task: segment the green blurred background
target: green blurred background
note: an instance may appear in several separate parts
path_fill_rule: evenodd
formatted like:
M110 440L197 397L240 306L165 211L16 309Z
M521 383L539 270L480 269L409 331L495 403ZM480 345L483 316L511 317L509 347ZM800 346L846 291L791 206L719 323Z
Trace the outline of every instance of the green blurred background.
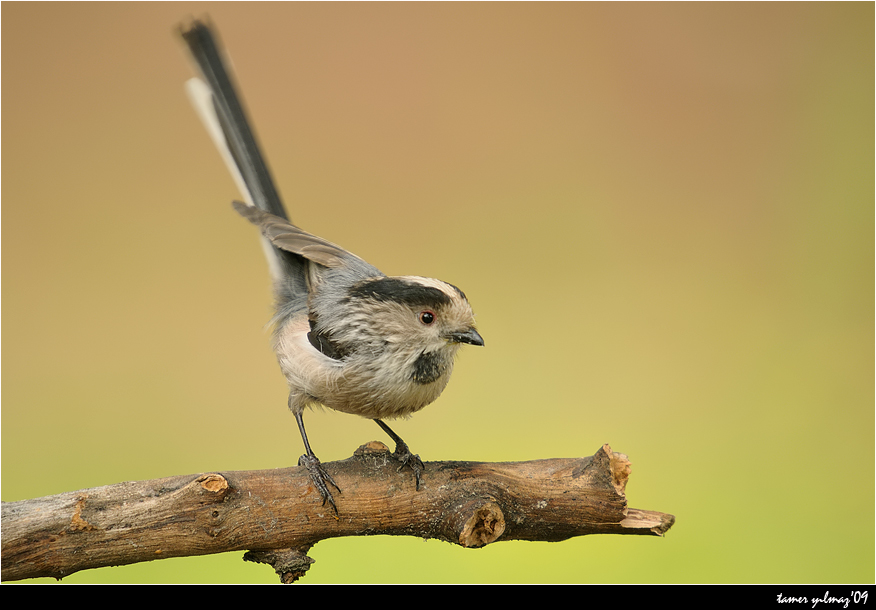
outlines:
M507 461L591 455L605 442L632 459L629 506L675 513L678 522L665 538L591 536L554 544L506 542L471 551L436 541L384 537L330 540L313 547L314 565L304 582L756 582L874 582L874 7L872 3L253 4L181 3L4 3L2 7L2 500L11 501L125 481L208 471L292 466L303 451L264 326L271 312L267 272L255 232L228 204L238 194L182 91L192 69L173 28L186 17L210 14L229 50L252 117L292 216L304 228L345 246L388 273L436 276L463 287L473 303L487 347L465 349L443 398L396 429L425 460ZM78 572L64 582L276 582L272 570L229 554ZM362 442L385 438L373 423L328 411L308 415L310 438L323 461L344 459Z

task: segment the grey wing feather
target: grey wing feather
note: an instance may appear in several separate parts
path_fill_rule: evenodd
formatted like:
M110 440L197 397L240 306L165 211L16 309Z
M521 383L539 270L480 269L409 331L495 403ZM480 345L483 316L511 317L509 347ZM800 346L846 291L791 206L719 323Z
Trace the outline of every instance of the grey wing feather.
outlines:
M349 263L353 260L361 260L357 256L326 240L306 232L284 219L236 200L233 205L236 210L249 221L259 227L264 237L276 248L299 255L311 261L329 268L336 268Z

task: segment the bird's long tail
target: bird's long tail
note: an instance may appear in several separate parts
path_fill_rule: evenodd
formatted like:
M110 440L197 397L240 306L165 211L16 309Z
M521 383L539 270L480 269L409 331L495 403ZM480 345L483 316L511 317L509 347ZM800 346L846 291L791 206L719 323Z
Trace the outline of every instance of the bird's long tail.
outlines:
M247 204L285 219L289 219L247 117L231 74L226 66L223 50L216 36L208 25L201 21L196 20L181 27L180 32L201 74L201 78L193 78L186 82L187 94L219 151ZM287 257L265 241L266 251L273 278L278 279L289 272Z

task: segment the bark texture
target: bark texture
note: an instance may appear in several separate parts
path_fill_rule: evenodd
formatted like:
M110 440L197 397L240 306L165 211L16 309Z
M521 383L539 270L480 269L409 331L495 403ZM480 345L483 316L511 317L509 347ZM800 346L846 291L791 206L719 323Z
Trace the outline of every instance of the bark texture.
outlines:
M343 492L335 495L339 514L324 506L304 468L198 474L116 484L29 500L2 504L2 580L16 580L44 576L60 578L84 569L176 557L249 550L244 559L271 564L285 583L303 576L312 561L305 554L318 541L333 537L387 534L439 539L466 547L479 547L501 540L559 541L586 534L663 534L675 523L672 515L628 508L624 491L631 467L627 458L604 445L592 457L561 458L509 463L427 462L420 492L409 469L399 469L385 444L374 442L361 446L350 459L324 464Z

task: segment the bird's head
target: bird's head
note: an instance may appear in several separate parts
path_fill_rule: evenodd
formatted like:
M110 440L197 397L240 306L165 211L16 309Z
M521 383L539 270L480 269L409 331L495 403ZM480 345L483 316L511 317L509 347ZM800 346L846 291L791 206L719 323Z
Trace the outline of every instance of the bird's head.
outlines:
M379 336L381 341L400 345L407 344L416 346L428 352L440 349L456 351L460 344L484 345L483 339L476 329L473 311L464 293L453 285L436 279L413 276L371 278L358 283L349 290L350 302L355 304L355 310L362 312L362 324L367 325L374 336Z

